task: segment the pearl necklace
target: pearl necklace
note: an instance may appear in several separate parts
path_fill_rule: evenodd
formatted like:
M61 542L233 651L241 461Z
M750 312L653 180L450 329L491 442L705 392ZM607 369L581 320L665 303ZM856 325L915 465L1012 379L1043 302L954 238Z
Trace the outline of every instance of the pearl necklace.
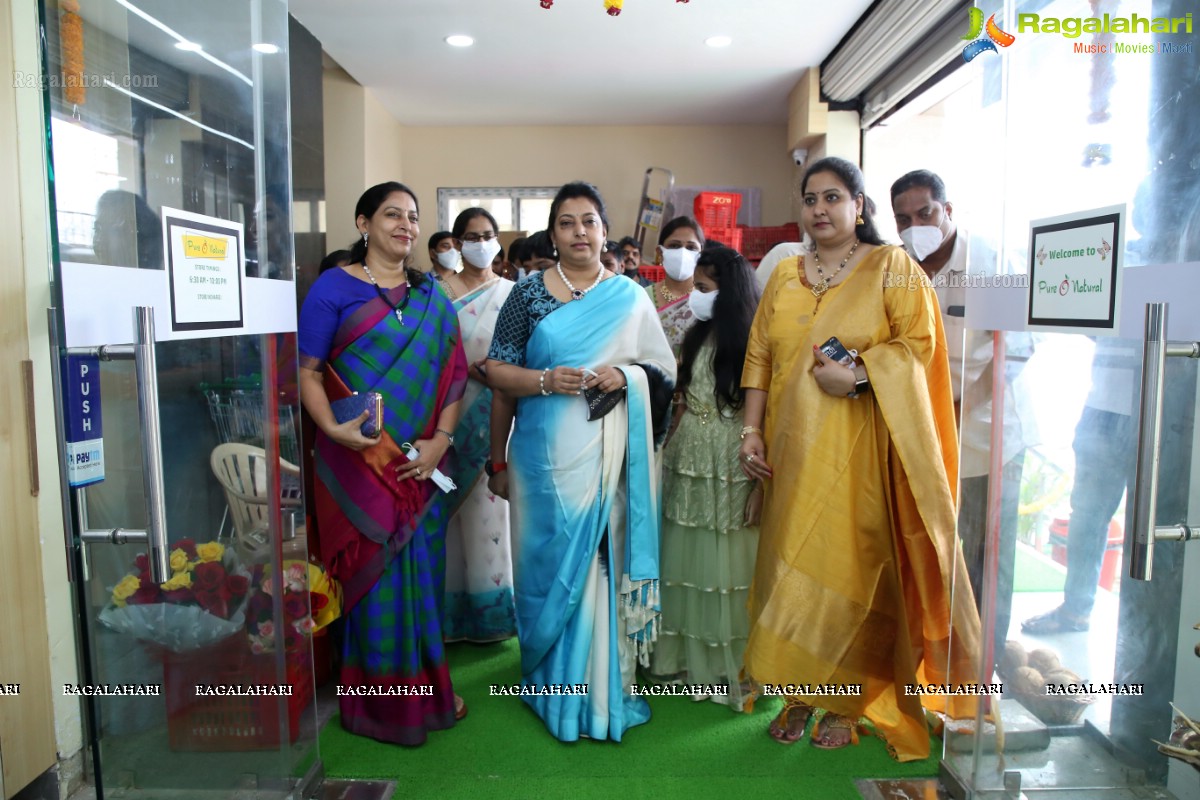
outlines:
M839 266L829 278L825 277L821 266L818 253L817 248L813 247L814 262L819 278L818 282L811 287L812 294L818 299L830 289L829 282L839 274L851 258L860 242L856 237L855 242Z
M580 300L589 292L596 287L603 277L604 269L603 265L600 266L596 278L591 285L585 289L577 289L566 276L559 262L556 266L557 271L561 279L570 292L573 300Z
M400 324L403 324L403 311L406 307L411 296L411 292L406 293L404 298L400 303L393 305L384 290L378 283L372 274L367 265L364 257L362 264L363 270L374 286L380 296L393 310Z

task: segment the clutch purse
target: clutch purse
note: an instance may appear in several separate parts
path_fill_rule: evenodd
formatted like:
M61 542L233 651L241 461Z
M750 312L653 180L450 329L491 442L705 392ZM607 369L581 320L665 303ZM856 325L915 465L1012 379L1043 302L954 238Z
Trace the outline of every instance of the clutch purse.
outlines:
M334 401L330 405L336 420L340 424L356 418L366 411L370 414L362 425L360 429L364 436L371 438L377 437L382 430L383 410L382 394L375 392L356 393L356 392L350 396Z
M624 393L624 387L606 393L596 388L584 390L584 397L587 404L587 421L593 421L601 418L613 409L620 401Z

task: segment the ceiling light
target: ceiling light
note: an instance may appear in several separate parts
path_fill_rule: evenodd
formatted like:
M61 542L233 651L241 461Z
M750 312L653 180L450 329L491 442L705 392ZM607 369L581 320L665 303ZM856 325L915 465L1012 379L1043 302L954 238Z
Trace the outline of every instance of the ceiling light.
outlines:
M260 53L267 54L276 54L280 52L280 47L277 45L269 43L254 43L251 48Z
M710 47L717 48L726 47L731 45L732 41L731 37L723 35L709 37L705 40L705 44Z
M445 38L446 43L455 47L468 47L474 44L474 40L472 37L465 35L450 35Z
M202 45L196 42L188 41L185 40L176 42L174 46L178 49L190 52L197 52L202 50Z

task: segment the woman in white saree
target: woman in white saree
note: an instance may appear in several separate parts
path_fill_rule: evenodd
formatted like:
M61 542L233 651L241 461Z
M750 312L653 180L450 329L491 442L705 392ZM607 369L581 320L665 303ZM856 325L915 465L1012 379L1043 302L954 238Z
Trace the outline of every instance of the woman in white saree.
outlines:
M675 376L675 360L648 295L634 282L619 279L600 264L607 233L603 201L595 188L582 182L564 185L552 204L548 230L560 256L558 265L516 286L501 312L486 368L491 385L517 398L516 426L508 448L509 489L513 518L518 633L521 645L523 697L558 739L571 742L581 737L620 740L625 730L649 719L649 705L631 693L637 659L645 664L657 629L659 512L654 453L656 430L665 431L666 413ZM561 694L559 686L587 684L586 694Z

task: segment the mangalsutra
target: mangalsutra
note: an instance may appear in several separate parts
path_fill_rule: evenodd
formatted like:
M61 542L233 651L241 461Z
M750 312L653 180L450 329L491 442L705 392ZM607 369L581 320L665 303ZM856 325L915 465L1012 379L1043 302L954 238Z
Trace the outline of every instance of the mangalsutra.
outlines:
M811 288L812 294L817 298L821 297L830 289L830 281L835 278L845 267L859 245L859 241L856 237L854 244L833 274L827 278L824 275L820 262L818 250L814 247L813 252L814 258L814 262L819 279Z
M589 292L596 287L603 277L604 269L602 264L593 283L587 289L577 289L567 278L561 267L561 262L556 267L558 274L570 292L573 300L580 300Z
M388 297L385 291L378 283L370 271L364 258L362 264L364 272L375 287L381 299L392 308L400 324L403 324L403 310L407 307L411 294L411 290L405 293L404 298L398 303L393 304Z

